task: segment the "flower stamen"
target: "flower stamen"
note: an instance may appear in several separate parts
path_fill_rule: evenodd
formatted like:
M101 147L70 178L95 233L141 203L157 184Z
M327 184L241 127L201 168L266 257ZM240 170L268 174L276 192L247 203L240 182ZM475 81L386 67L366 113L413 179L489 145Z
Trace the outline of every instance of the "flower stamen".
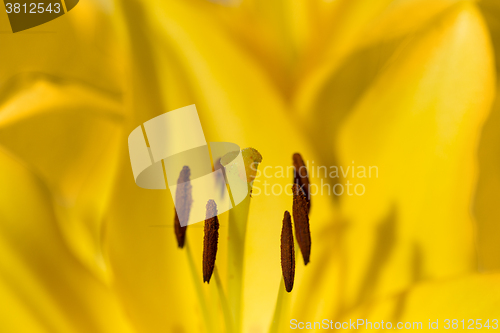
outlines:
M311 246L311 239L309 223L308 210L308 205L303 191L300 190L298 185L294 184L292 189L293 191L293 216L295 227L295 232L296 238L304 260L304 264L307 265L309 262Z
M292 156L294 168L294 183L298 185L303 192L305 197L308 204L308 211L310 210L311 206L310 188L310 184L308 176L308 172L302 157L299 153L296 153Z
M217 213L217 206L214 200L209 200L206 206L206 217L204 229L203 257L203 281L209 283L214 269L217 251L218 238L219 234L218 233L219 225Z
M180 223L179 218L177 212L187 219L189 215L191 209L192 199L192 187L190 181L190 169L188 166L184 166L180 173L177 183L175 206L174 229L177 240L178 245L179 249L184 247L187 226L182 227Z
M283 223L281 237L281 264L285 287L287 292L291 292L293 288L295 271L295 255L293 234L291 218L290 213L286 210L284 214Z

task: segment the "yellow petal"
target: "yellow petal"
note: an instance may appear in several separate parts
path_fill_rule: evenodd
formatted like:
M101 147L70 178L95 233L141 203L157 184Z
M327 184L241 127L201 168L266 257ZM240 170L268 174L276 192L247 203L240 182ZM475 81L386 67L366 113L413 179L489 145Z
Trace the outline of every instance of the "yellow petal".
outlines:
M341 203L350 227L345 239L349 271L347 299L352 302L359 298L406 287L416 277L412 266L416 256L421 263L419 275L427 277L444 277L475 269L474 226L470 214L470 209L477 173L475 157L479 134L490 108L494 91L494 82L492 52L486 29L481 17L473 5L463 4L450 11L437 23L418 36L390 62L363 97L343 127L338 142L341 165L377 166L379 176L365 179L347 176L352 182L365 184L366 192L363 196L343 196Z
M132 332L125 316L113 293L84 266L68 247L60 232L50 192L43 182L13 156L0 147L0 181L2 188L0 195L0 215L2 222L0 226L0 297L1 303L9 306L1 314L2 329L11 332Z
M499 327L498 317L500 313L498 305L500 274L476 274L455 279L418 284L398 295L362 307L356 311L343 318L354 321L358 318L365 319L373 323L377 321L391 322L394 327L398 322L407 323L422 323L420 327L425 330L429 330L429 322L434 323L433 327L443 331L469 329L480 329L485 330ZM360 326L360 331L366 330L366 325ZM457 326L452 327L455 322ZM490 325L488 329L485 325Z
M359 98L352 112L340 126L340 132L334 141L338 152L337 165L349 170L347 177L340 176L339 183L363 184L365 191L363 195L344 195L339 198L343 214L337 225L321 234L326 237L337 234L339 244L328 245L323 242L322 254L326 262L323 270L311 271L308 277L310 284L315 284L315 275L326 274L315 290L325 290L332 285L332 300L328 301L315 291L314 296L325 301L312 310L298 302L297 315L306 316L317 311L335 314L344 313L361 302L405 289L417 279L453 276L476 269L474 225L470 212L477 174L475 157L480 131L491 106L494 89L492 52L486 29L481 17L473 5L465 4L455 7L404 44L374 78L373 82ZM366 167L365 178L357 172ZM369 178L369 166L376 167ZM332 106L325 111L336 112Z
M114 92L119 92L121 88L121 68L123 64L123 58L117 45L117 38L110 19L110 13L106 13L105 9L93 1L83 1L78 4L78 9L44 24L25 31L13 34L4 32L10 31L7 15L0 15L0 25L2 32L0 36L0 44L4 51L0 53L0 87L3 92L11 88L11 79L21 74L31 73L38 74L47 74L60 79L71 79L92 87Z
M117 139L123 139L120 127L122 119L118 102L115 96L68 81L59 80L47 75L35 76L28 75L26 80L12 82L16 88L6 96L0 107L0 144L21 160L25 165L42 179L50 190L54 199L54 206L63 234L68 239L68 244L88 267L105 279L106 274L101 251L101 232L105 206L111 188L117 156Z
M302 65L304 69L298 85L297 93L293 98L299 118L307 124L319 118L316 113L321 113L324 109L323 103L331 101L337 110L351 106L346 104L358 94L363 92L376 74L380 71L390 55L401 45L402 39L417 32L432 23L438 15L459 1L455 0L418 0L392 1L380 0L371 2L346 0L332 2L327 22L317 34L315 41L309 48L309 53L304 57ZM331 114L344 114L343 110ZM338 119L332 119L333 124Z
M115 144L118 137L123 115L120 105L122 55L119 49L109 11L97 2L85 1L79 4L76 10L50 22L16 34L0 33L0 43L6 52L0 52L0 143L19 158L47 184L56 199L54 203L61 228L70 246L87 266L103 278L107 278L104 268L100 242L103 215L108 194L113 179L112 172L116 158ZM6 14L0 16L0 25L4 31L10 30Z
M498 223L500 216L500 208L495 200L500 194L500 156L498 153L500 150L500 137L498 129L500 126L500 91L497 89L496 100L492 109L491 114L486 123L483 131L479 148L479 163L480 171L474 206L474 211L477 221L477 230L478 262L480 270L495 270L500 268L500 253L498 250L498 245L500 241L500 230ZM497 81L500 73L500 7L498 1L481 1L479 4L488 26L495 52L497 72Z
M478 6L481 10L482 15L483 15L488 27L491 39L495 52L495 56L497 72L500 72L500 2L493 0L482 0L478 2Z

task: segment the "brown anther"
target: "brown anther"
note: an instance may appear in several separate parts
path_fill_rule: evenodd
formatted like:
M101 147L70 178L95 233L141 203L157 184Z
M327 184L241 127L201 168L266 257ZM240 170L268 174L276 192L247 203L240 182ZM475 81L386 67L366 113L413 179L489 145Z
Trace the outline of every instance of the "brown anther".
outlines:
M309 223L308 210L307 202L303 192L299 188L297 184L293 184L293 216L295 227L295 232L296 238L304 260L304 264L307 265L309 262L311 247L311 240Z
M289 211L285 211L283 221L281 236L281 262L282 272L284 280L285 286L286 291L290 293L293 288L295 271L295 255L293 234L291 218Z
M310 184L308 176L308 172L302 157L299 153L296 153L292 156L294 168L294 183L297 184L304 193L304 195L308 204L308 211L310 210L311 206L310 188Z
M174 220L174 229L178 244L178 248L183 248L185 241L187 226L181 226L179 219L178 213L187 221L190 213L192 201L192 187L190 181L190 169L188 166L184 166L180 173L177 183L178 185L176 190L175 209L176 210Z
M217 251L218 238L218 234L219 224L217 214L217 206L214 200L209 200L206 206L206 217L204 229L203 258L203 281L209 283L211 277L214 269Z

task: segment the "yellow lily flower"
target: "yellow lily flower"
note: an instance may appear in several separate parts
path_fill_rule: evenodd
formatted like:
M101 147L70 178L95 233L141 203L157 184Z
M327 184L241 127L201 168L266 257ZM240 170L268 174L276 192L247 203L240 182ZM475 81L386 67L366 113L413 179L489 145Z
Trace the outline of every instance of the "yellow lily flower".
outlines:
M2 186L0 244L0 299L10 307L3 313L0 327L7 332L265 332L288 331L292 322L348 321L357 319L429 323L438 319L443 330L445 320L496 319L500 260L497 250L499 209L495 199L500 188L499 103L496 81L500 59L500 8L495 0L475 1L435 0L236 1L166 0L143 3L133 0L114 3L83 2L65 16L25 32L0 35L2 67L0 71L0 172ZM249 201L221 216L215 276L210 284L202 284L202 223L187 227L186 249L178 249L173 229L174 206L168 191L144 190L133 183L126 137L136 127L155 116L195 103L208 141L232 141L243 147L255 147L264 157ZM284 292L279 251L283 212L292 209L292 198L282 190L291 184L293 175L287 174L294 152L300 152L307 161L314 190L310 215L312 245L311 262L305 267L296 246L295 284L291 294ZM244 241L235 240L230 228L237 223L247 224ZM8 30L6 18L1 17L0 28ZM331 176L333 166L339 167L338 177Z

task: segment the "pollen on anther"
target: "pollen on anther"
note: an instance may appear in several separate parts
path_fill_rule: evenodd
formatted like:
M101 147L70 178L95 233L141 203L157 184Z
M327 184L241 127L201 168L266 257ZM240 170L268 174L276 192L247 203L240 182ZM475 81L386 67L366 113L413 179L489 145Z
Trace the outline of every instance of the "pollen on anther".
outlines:
M206 206L206 217L204 229L203 256L203 281L209 283L215 266L216 255L217 253L219 223L217 215L217 206L214 200L209 200Z
M285 211L283 221L281 236L281 264L285 287L286 291L290 293L293 288L295 271L295 255L293 234L291 218L289 211Z
M310 184L308 172L306 166L302 157L299 153L295 153L292 157L294 168L294 183L298 185L303 192L305 197L308 204L308 212L311 208L311 203Z
M311 239L309 222L308 211L308 207L306 199L303 192L299 188L297 184L294 184L292 189L293 193L293 218L295 226L295 232L296 238L304 260L304 264L307 265L309 262L311 247Z

